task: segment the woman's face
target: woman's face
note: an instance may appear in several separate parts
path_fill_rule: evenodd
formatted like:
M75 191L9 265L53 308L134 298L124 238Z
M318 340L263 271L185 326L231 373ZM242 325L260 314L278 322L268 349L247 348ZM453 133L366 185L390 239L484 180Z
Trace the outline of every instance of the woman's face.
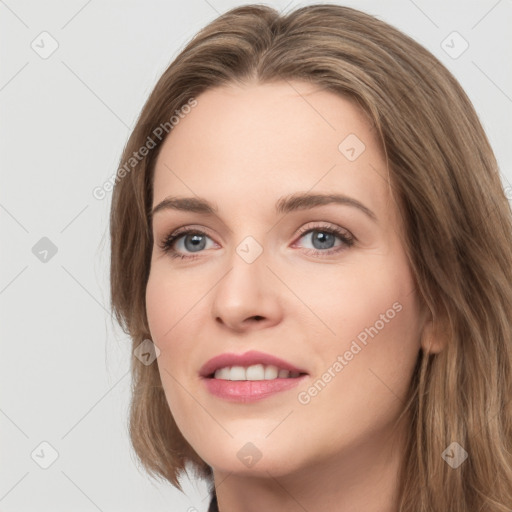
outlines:
M179 121L163 144L155 167L153 232L155 241L146 296L148 320L153 341L161 351L157 363L168 404L180 431L201 458L217 471L282 475L318 464L333 456L340 460L363 454L369 459L390 435L392 424L401 411L420 346L420 311L413 280L400 238L401 225L396 206L389 195L385 164L369 119L351 101L299 81L267 85L229 86L208 90L197 98L197 106ZM222 354L243 355L252 350L284 360L272 366L269 359L222 360L205 370L206 362ZM169 253L162 248L166 238L177 231L180 236L168 244ZM210 376L217 367L229 368L217 373L218 379L200 375L204 369ZM285 374L285 362L305 375Z

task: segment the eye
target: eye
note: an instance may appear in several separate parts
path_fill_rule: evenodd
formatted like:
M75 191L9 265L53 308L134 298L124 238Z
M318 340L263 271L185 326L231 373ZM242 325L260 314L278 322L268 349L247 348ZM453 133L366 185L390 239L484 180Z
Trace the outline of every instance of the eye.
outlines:
M300 230L300 239L309 239L313 247L312 249L307 249L307 253L323 256L327 256L345 250L350 247L353 246L355 239L348 231L344 231L337 227L331 226L313 226L315 227L308 226ZM336 239L341 242L336 245Z
M201 251L205 249L207 244L207 239L211 240L204 231L188 228L170 234L165 238L159 246L164 252L174 258L176 257L192 259L198 256L193 255L191 256L185 254L190 251L192 253Z

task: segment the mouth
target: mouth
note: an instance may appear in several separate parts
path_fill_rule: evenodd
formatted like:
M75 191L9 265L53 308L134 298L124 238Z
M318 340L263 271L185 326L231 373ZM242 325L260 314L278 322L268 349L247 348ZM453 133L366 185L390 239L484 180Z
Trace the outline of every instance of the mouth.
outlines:
M211 359L201 367L200 373L207 390L216 397L227 401L247 403L260 400L295 387L309 375L306 371L299 368L284 360L271 355L255 351L250 351L243 354L234 354L230 353L222 354Z
M242 354L228 353L221 354L207 361L201 368L199 372L201 377L209 379L218 379L234 381L238 381L245 380L252 381L297 378L308 373L305 370L297 367L287 361L272 355L257 351L252 350Z

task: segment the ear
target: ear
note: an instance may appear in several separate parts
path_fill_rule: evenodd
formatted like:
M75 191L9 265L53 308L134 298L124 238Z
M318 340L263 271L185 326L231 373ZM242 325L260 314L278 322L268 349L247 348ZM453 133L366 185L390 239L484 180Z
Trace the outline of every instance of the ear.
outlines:
M436 354L441 352L446 347L449 338L448 333L448 323L446 318L439 318L435 323L432 314L429 310L425 317L425 322L424 320L421 336L421 346L424 352L428 354Z

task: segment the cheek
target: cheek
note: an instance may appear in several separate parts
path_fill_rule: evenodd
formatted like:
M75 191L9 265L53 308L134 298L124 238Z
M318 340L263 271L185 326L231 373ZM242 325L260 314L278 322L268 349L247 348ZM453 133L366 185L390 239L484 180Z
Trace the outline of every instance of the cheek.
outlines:
M191 279L190 275L183 273L171 272L165 262L160 262L151 269L146 289L146 311L152 341L160 348L160 354L157 359L164 388L173 394L179 386L172 377L173 376L181 381L185 378L190 379L193 369L186 362L192 360L196 361L201 359L200 351L201 347L193 341L201 338L201 332L204 328L208 312L205 308L206 302L203 300L212 286L207 279Z
M386 262L381 258L375 257L373 263L369 258L365 261L356 261L346 266L319 268L311 278L299 278L291 273L286 279L294 284L293 289L298 299L295 303L298 308L304 311L304 318L310 318L321 339L325 340L326 345L333 342L339 349L344 342L352 339L376 323L379 330L392 324L396 325L402 322L407 315L401 312L407 310L413 317L416 312L413 282L406 266L396 261ZM383 321L380 315L384 315Z
M168 292L167 288L163 282L155 278L155 274L152 270L146 288L146 310L149 327L153 342L157 344L162 351L163 349L162 343L165 332L172 327L173 321L172 308L169 307L173 301Z
M173 296L169 294L169 290L165 282L159 278L158 273L151 269L146 289L146 309L148 321L151 333L154 339L160 338L163 331L163 323L166 316L168 324L171 319L169 315L172 311L169 306L173 301Z
M181 322L189 322L194 315L194 306L206 292L196 283L191 283L189 277L184 275L172 274L163 262L158 262L151 270L146 289L146 309L148 321L153 340L157 342L161 350L165 350L169 342L180 327Z
M195 336L191 329L190 320L194 317L195 308L191 309L196 300L187 291L195 288L185 287L159 266L151 270L146 290L146 308L149 327L152 341L158 346L160 353L156 361L169 408L178 427L182 433L188 433L191 427L187 420L191 404L187 402L189 398L180 384L185 382L186 378L187 366L183 364L190 352L190 345L189 340Z
M321 364L316 367L316 374L309 384L297 398L307 424L313 437L318 431L327 430L325 448L327 452L334 446L345 445L350 439L356 444L389 427L399 415L405 402L420 346L419 341L416 295L403 291L393 282L383 279L377 288L377 283L365 293L358 287L352 296L345 296L338 291L339 300L325 303L326 308L339 310L338 317L333 311L330 317L323 311L337 335L317 339L316 349L320 355ZM294 421L299 421L297 414Z
M419 306L412 276L404 259L389 251L386 258L379 256L355 263L351 268L341 267L335 272L316 273L314 280L296 280L296 292L309 307L304 316L311 318L310 334L317 334L311 341L322 363L317 369L317 377L328 371L342 357L342 370L335 370L337 377L331 391L347 393L356 400L373 401L372 396L389 399L406 393L412 371L420 349Z

